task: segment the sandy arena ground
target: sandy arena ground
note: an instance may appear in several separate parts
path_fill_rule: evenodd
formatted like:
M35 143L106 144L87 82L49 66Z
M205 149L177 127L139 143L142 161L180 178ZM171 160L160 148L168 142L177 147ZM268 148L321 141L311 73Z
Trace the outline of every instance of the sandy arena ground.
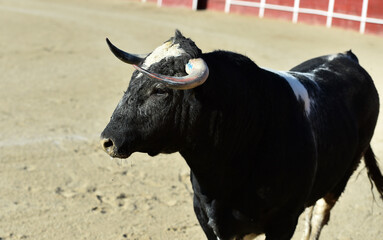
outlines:
M379 90L383 93L383 39L375 36L363 36L353 32L316 26L296 25L286 22L220 13L173 8L157 8L155 4L113 0L0 0L0 234L0 239L34 239L38 240L83 239L99 240L138 239L182 239L193 240L205 238L193 212L188 167L178 154L164 155L152 158L144 154L135 154L127 160L112 160L99 148L99 136L128 84L133 68L118 61L109 51L104 38L108 37L118 46L131 52L147 53L169 38L177 27L187 36L192 38L204 52L219 49L233 50L250 56L257 64L265 67L286 70L311 57L352 49L357 55L361 63L372 76ZM362 163L333 211L330 225L324 228L322 239L349 240L383 240L383 202L378 199L374 202L364 167ZM376 154L383 159L383 122L379 121L373 144ZM299 239L302 231L301 220L293 239Z

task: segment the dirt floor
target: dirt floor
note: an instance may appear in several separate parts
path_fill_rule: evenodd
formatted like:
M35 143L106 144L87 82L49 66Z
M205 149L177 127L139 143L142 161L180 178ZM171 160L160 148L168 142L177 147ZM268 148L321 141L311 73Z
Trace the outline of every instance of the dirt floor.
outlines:
M186 9L170 8L158 8L154 4L113 0L0 0L0 231L0 239L34 239L38 240L83 239L184 239L192 240L205 238L193 212L188 166L178 154L164 155L152 158L144 154L134 154L127 160L111 160L99 147L99 136L128 84L133 68L118 61L109 51L104 38L109 37L115 44L131 52L142 53L149 52L173 35L175 29L179 29L187 36L192 38L204 52L219 49L230 50L245 54L264 67L286 70L311 57L352 49L359 58L360 62L373 77L379 90L383 93L383 37L365 36L353 32L316 26L310 26L279 21L205 11L195 12ZM383 204L374 190L375 202L363 163L333 210L331 222L323 231L322 239L351 240L383 240ZM376 154L383 159L383 122L379 121L373 143ZM293 238L300 239L302 231L301 221Z

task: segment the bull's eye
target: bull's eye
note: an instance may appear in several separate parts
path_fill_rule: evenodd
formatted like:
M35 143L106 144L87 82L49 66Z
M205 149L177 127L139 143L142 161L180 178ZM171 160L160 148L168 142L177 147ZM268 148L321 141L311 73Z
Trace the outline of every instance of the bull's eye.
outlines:
M167 95L168 93L166 88L164 87L154 87L152 90L151 95Z

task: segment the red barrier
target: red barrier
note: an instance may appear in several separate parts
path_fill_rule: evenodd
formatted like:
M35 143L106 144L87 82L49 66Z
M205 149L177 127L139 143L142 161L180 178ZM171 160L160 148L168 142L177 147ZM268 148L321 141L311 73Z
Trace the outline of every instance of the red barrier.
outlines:
M165 6L181 6L185 7L192 8L193 0L162 0L162 5Z
M195 9L207 9L245 14L250 15L255 15L260 17L277 18L283 19L295 22L304 22L312 24L320 24L329 27L339 27L356 30L362 33L371 33L378 34L383 36L383 0L291 0L157 0L158 6L182 6Z

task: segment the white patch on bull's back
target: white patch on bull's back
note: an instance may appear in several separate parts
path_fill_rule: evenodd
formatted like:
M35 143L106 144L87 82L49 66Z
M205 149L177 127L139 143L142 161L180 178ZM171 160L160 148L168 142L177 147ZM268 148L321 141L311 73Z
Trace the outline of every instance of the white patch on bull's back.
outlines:
M286 80L289 84L295 95L297 99L297 100L301 100L304 102L304 106L306 114L309 115L310 113L311 103L309 95L307 90L301 82L295 77L288 72L271 70L272 69L265 69L272 72L278 75ZM314 76L310 76L309 80L312 80Z
M338 54L333 54L328 56L328 61L332 61L333 60L340 55Z
M293 72L294 74L306 77L308 79L311 81L313 81L316 85L315 79L314 81L315 77L314 73L309 73L311 72L307 73L297 72Z
M152 64L160 62L163 59L171 57L176 57L181 56L181 55L186 53L180 46L179 44L174 44L170 41L169 41L167 42L166 42L162 45L156 48L145 60L142 66L145 70L146 69L152 65Z
M314 69L312 72L315 74L319 72L323 71L327 72L325 71L330 71L330 68L324 66L322 67L321 65L321 67Z

